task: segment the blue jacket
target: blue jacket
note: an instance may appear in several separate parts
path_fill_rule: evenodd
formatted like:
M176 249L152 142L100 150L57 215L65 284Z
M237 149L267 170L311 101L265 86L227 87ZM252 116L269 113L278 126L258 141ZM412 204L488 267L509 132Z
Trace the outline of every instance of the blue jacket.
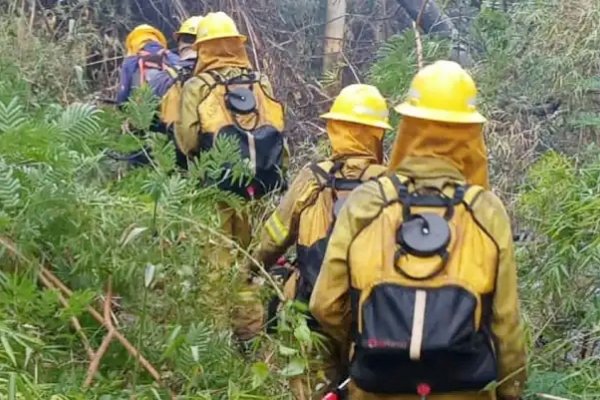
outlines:
M125 58L121 68L121 73L119 89L116 100L118 105L125 103L129 98L134 87L139 86L139 55L133 55ZM156 73L149 77L148 82L153 92L156 96L161 97L165 94L174 82L174 78L172 78L170 74L166 73ZM157 54L164 49L158 42L150 42L143 47L143 50L153 54ZM166 54L166 64L173 67L179 64L180 60L177 54L167 51Z

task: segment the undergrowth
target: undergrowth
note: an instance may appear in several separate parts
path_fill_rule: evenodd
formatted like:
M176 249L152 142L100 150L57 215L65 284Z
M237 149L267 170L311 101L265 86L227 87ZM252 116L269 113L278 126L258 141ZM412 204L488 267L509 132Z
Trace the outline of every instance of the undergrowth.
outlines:
M217 206L221 201L241 210L245 207L240 200L202 182L218 177L217 167L222 160L235 161L236 154L229 142L201 158L187 177L175 172L172 146L158 133L140 137L122 131L147 130L153 116L154 100L142 89L123 111L73 102L86 88L73 65L80 62L76 52L63 51L52 59L47 55L65 47L42 38L31 38L15 24L0 24L0 44L8 49L25 46L0 60L0 399L167 399L166 385L183 399L289 399L288 379L314 367L308 355L319 342L293 304L285 307L278 335L260 337L254 347L255 355L241 355L231 337L229 315L238 283L237 266L248 258L218 232ZM600 288L599 273L600 158L597 144L600 122L594 113L597 103L597 64L600 48L600 6L593 1L560 2L555 0L518 3L507 13L485 8L474 23L470 37L476 63L472 69L481 91L480 101L489 121L487 133L495 189L508 203L517 226L531 229L534 239L518 246L521 292L530 348L530 377L527 399L543 393L570 399L600 399ZM83 341L73 328L73 317L77 318L92 348L98 349L107 331L86 312L89 305L99 310L109 281L113 283L116 297L113 308L119 329L159 371L164 384L158 386L118 342L111 345L89 390L82 388L90 361ZM416 69L415 37L410 33L394 37L379 52L368 78L395 104L401 100ZM149 167L132 169L107 157L107 148L127 152L144 146L151 150L154 162ZM39 276L46 267L73 289L73 296L63 305L57 290L45 288ZM447 55L447 43L423 36L424 60L429 62ZM230 249L237 261L227 268L212 264L210 255L217 247ZM251 206L254 221L263 221L276 198ZM325 151L310 142L299 156L313 158ZM234 170L239 180L247 177L243 165ZM42 65L53 66L50 75Z
M268 362L244 358L231 340L229 312L237 285L237 262L225 269L210 262L209 254L218 248L238 252L218 231L217 203L225 203L241 211L245 207L238 198L201 183L219 176L218 166L225 160L233 164L233 177L244 180L245 171L232 143L222 142L214 151L202 156L186 177L174 172L173 148L161 134L151 134L145 138L115 134L114 126L126 125L147 131L155 109L149 90L138 91L123 113L78 103L65 107L54 105L46 108L46 112L30 112L31 105L23 101L18 90L9 102L0 102L0 244L0 383L0 398L48 399L52 396L77 399L116 398L134 394L138 398L165 398L164 386L189 399L287 398L283 376L295 376L309 367L303 349L311 346L314 339L301 319L290 324L291 334L287 342L269 339L262 347L271 352ZM109 280L117 296L115 310L119 330L159 369L164 385L158 387L118 342L112 345L103 359L92 387L84 392L81 388L89 362L83 342L71 327L73 317L78 318L93 350L98 348L107 332L85 312L88 306L99 308ZM107 148L140 147L144 145L151 151L153 163L147 168L129 169L105 156ZM58 291L42 286L41 268L49 269L74 291L66 306L61 303Z

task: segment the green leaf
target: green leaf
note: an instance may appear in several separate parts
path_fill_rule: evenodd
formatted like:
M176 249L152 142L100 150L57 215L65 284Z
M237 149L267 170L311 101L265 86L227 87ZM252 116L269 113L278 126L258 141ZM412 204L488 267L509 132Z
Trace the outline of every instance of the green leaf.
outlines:
M305 371L305 361L300 357L293 357L289 364L285 368L281 370L281 375L285 377L292 377L300 375Z
M12 372L9 375L8 396L8 400L17 400L16 377L17 379L16 373Z
M199 346L197 346L193 345L195 346L190 346L190 349L193 361L197 363L198 363L200 359L199 352Z
M0 101L0 133L2 133L17 129L27 121L24 110L23 106L19 103L19 99L15 97L7 104Z
M94 299L95 295L94 291L88 290L80 291L73 292L72 296L68 299L68 307L62 310L62 315L66 318L77 317L83 314L86 309L86 307L90 305Z
M149 288L152 283L154 279L156 270L156 266L153 264L149 264L146 266L144 278L145 286L147 288Z
M269 376L270 371L268 365L263 362L258 362L253 364L251 369L252 371L252 388L255 389L263 384Z
M2 335L0 338L0 340L4 348L4 349L8 356L11 360L12 364L16 367L17 363L15 355L11 345L6 336Z
M121 239L121 247L125 247L139 236L149 228L146 227L134 227L133 229L129 230L125 235L125 232Z
M310 343L311 339L311 335L310 330L305 322L304 320L303 323L299 326L295 328L294 333L295 338L301 342L302 343Z
M160 99L154 95L149 85L145 84L134 90L130 98L124 106L125 112L134 128L143 131L148 131L151 126L158 109Z
M279 354L283 356L290 356L294 355L298 353L298 350L280 344L278 348Z
M182 329L182 325L177 325L173 330L166 342L165 349L162 357L168 357L176 351L178 346L179 346L183 343L184 339L179 336Z

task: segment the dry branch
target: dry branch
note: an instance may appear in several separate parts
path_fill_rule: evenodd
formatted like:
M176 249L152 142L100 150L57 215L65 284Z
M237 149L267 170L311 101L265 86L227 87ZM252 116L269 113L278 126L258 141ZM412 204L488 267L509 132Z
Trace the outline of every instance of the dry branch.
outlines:
M110 340L117 339L134 359L136 359L142 366L152 377L157 383L162 384L162 381L160 375L157 370L146 358L142 356L140 351L127 340L113 325L110 316L110 301L112 295L105 297L105 315L108 315L108 318L103 317L98 311L91 306L87 306L87 310L108 332L107 337L111 336ZM74 293L47 268L43 267L42 266L41 275L46 278L66 296L69 297ZM99 349L96 355L101 354L101 349ZM108 314L106 314L106 309L108 303Z
M429 0L424 0L418 14L416 19L413 23L413 28L415 35L416 44L417 64L419 69L423 68L424 65L423 50L422 42L419 29L424 11L427 5Z
M92 349L88 339L80 324L78 319L75 317L71 317L71 321L74 328L77 333L80 337L89 359L92 360L95 354L93 349ZM37 276L43 284L49 289L58 290L60 293L60 290L55 286L41 273ZM59 293L58 298L61 303L65 308L69 308L69 303L67 299L63 295Z
M424 63L423 58L423 50L421 38L417 23L413 21L413 28L415 36L416 46L417 64L419 69L423 68Z
M89 365L87 375L83 385L84 389L90 387L101 363L102 358L108 349L113 339L116 330L112 322L111 317L112 287L112 277L109 277L107 283L106 294L104 302L103 313L104 321L107 327L107 333L103 340L101 345L95 354Z

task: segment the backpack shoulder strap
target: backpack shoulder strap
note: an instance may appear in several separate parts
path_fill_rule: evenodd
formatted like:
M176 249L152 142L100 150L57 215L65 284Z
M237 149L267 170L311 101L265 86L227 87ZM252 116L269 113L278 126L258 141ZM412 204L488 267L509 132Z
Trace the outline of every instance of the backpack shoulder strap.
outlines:
M327 161L318 164L313 162L310 167L322 189L328 186L336 191L351 191L360 185L364 182L363 176L365 171L363 171L359 177L353 179L341 177L337 177L336 173L340 171L343 166L343 163Z
M466 205L468 209L471 209L473 204L476 202L479 197L485 190L483 187L476 185L472 185L466 187L464 196L463 201L465 205Z
M320 189L324 189L324 188L329 186L330 182L330 175L328 171L333 167L333 163L329 161L325 161L320 163L314 162L309 165L309 167L320 187Z
M386 196L386 202L387 201L398 201L402 202L403 198L409 195L408 186L412 180L410 178L394 173L386 175L394 190L391 198ZM387 195L389 192L389 187L386 194Z
M403 187L407 188L412 179L409 178L395 173L395 172L386 171L378 176L370 178L370 181L376 182L379 188L380 193L384 203L383 207L386 207L392 204L400 201L399 193Z
M215 87L224 83L224 79L218 72L210 70L212 71L207 71L196 75L196 77L204 82L208 86L210 91L214 90Z

